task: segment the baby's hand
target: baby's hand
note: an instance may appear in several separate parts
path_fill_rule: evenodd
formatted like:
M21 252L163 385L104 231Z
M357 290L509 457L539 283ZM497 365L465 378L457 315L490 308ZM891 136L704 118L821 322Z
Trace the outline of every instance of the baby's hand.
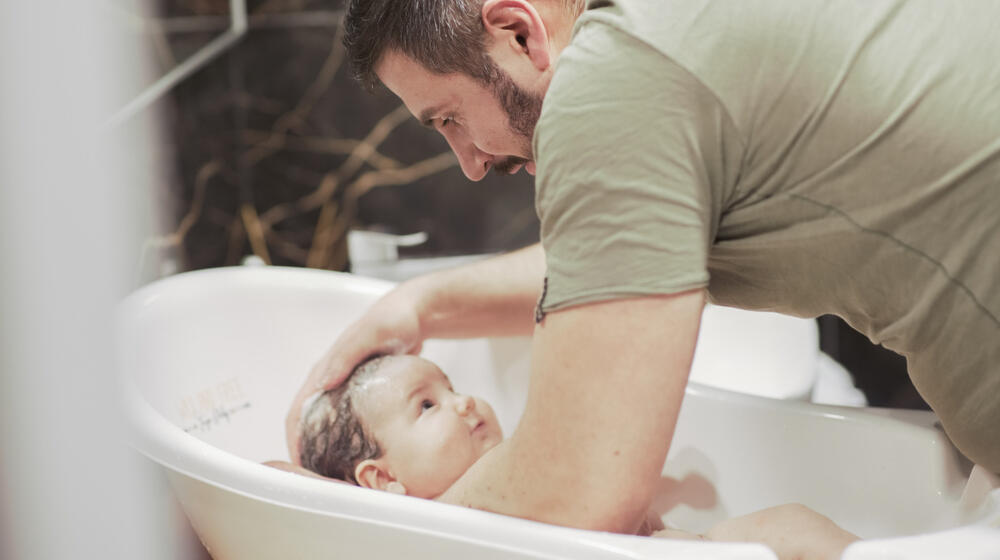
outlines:
M706 540L706 536L675 529L662 529L652 533L650 536L657 538L679 539L690 540Z
M648 511L644 520L636 534L639 536L651 536L658 531L664 530L664 525L659 515L653 510Z

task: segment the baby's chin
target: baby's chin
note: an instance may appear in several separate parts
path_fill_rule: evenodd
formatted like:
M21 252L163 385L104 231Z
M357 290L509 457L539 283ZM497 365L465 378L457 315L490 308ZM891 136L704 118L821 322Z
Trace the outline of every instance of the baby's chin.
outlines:
M491 433L485 436L483 442L480 455L481 457L493 449L503 441L503 437L502 432L498 426L495 430L491 430Z
M498 437L493 441L489 441L484 447L482 455L488 452L497 446L502 441L502 437Z
M494 416L491 415L484 418L481 423L473 432L473 436L481 439L482 443L482 453L485 453L503 441L503 436L502 429Z

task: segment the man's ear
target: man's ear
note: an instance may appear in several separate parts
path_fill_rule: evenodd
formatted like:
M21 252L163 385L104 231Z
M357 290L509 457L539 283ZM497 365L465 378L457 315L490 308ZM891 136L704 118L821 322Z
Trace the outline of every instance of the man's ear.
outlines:
M536 9L526 0L486 0L483 5L482 16L485 29L496 45L507 47L513 52L526 54L536 69L544 72L552 63L549 45L549 39L544 21Z
M368 459L358 464L355 470L355 479L360 486L400 494L406 494L406 488L391 475L378 461L372 459Z

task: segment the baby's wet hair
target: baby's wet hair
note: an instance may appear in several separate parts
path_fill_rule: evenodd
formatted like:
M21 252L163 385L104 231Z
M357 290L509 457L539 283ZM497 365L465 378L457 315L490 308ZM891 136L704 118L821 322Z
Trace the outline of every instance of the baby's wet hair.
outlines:
M312 402L303 418L300 460L302 466L320 475L358 484L354 474L355 467L363 461L381 457L382 451L378 443L370 433L354 404L360 386L391 359L391 355L376 355L357 365L346 381L334 388L324 392Z

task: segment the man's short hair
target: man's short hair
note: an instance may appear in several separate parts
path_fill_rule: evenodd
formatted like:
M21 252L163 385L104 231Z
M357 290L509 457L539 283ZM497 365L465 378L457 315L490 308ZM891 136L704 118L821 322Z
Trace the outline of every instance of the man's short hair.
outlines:
M344 19L345 31L344 42L355 77L368 89L375 90L380 82L374 70L385 53L391 50L405 55L421 64L429 71L440 74L462 73L487 84L493 75L492 61L485 51L485 32L481 14L483 0L348 0Z

